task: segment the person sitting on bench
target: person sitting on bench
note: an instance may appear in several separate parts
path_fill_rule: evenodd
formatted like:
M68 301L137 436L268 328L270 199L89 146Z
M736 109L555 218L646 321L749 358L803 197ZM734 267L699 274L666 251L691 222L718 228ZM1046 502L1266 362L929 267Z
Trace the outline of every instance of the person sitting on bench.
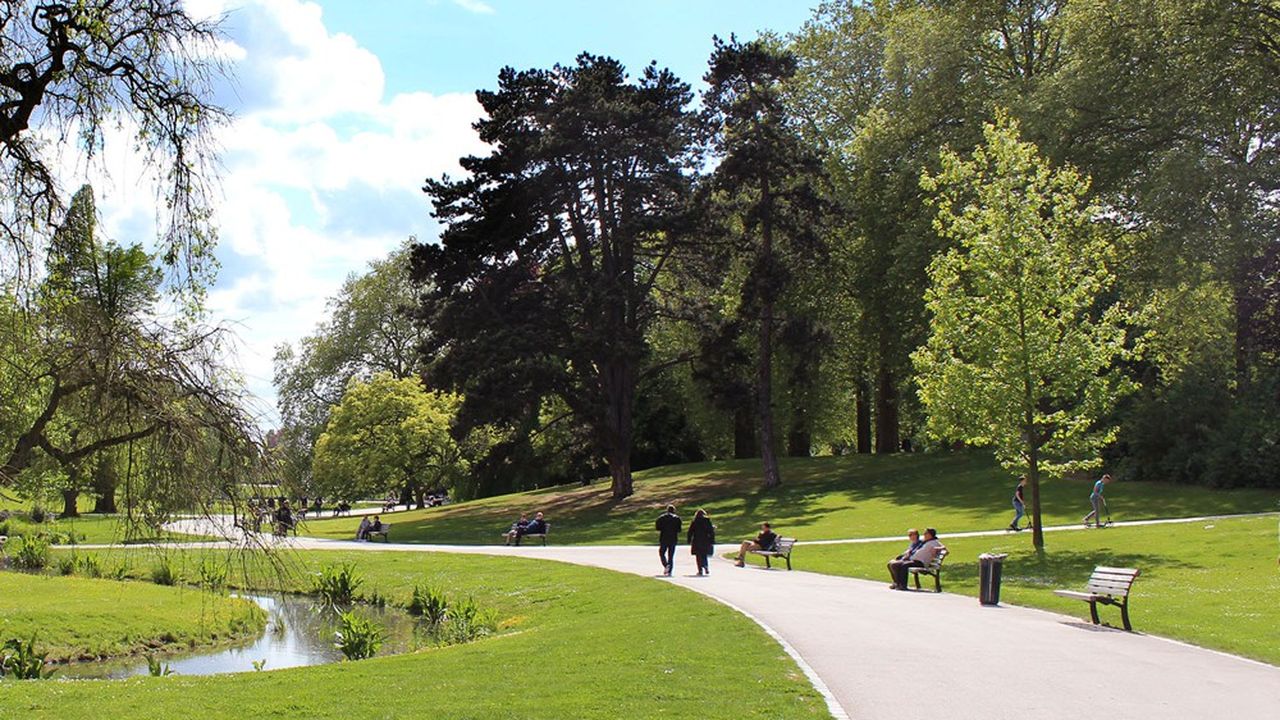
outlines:
M908 532L914 543L919 542L919 546L913 550L909 549L897 558L889 563L889 570L893 580L892 589L907 591L909 568L914 567L924 567L930 564L945 546L938 540L936 530L932 528L926 528L923 541L919 541L914 530Z
M504 545L509 545L514 542L519 534L529 523L526 513L521 513L518 521L512 523L509 530L503 534L504 538Z
M534 519L530 521L522 528L517 529L516 538L516 544L518 545L523 537L527 535L546 535L547 526L542 512L537 512Z
M368 536L378 533L382 533L384 531L384 527L378 515L374 515L370 523L368 531Z
M356 534L356 541L365 541L369 540L370 521L368 515L362 518Z
M778 537L771 529L770 523L766 522L761 525L761 531L754 540L748 540L743 542L740 547L740 551L735 563L737 567L744 567L745 563L744 559L747 552L756 551L772 551L776 546Z

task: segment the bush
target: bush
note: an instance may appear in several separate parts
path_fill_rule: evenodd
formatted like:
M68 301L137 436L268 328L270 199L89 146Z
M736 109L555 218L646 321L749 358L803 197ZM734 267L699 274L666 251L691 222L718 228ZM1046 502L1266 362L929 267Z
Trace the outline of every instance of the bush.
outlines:
M382 645L384 637L383 628L370 619L362 617L352 611L339 613L339 628L335 634L335 647L341 651L346 659L350 661L366 659L375 655Z
M30 512L30 518L33 523L42 524L49 520L50 516L49 512L42 507L37 505Z
M421 617L432 626L438 626L443 623L448 615L448 601L445 595L437 589L430 587L414 586L411 601L407 609L410 614Z
M169 665L158 660L154 654L147 654L145 657L147 662L149 675L155 677L161 677L170 675L174 672Z
M81 575L91 578L99 578L103 576L103 569L100 561L96 555L85 555L79 559Z
M60 575L67 576L74 574L80 565L79 560L75 554L68 554L64 553L59 556L56 563L56 569Z
M124 580L128 578L130 569L127 561L120 560L111 567L107 572L105 576L111 579L118 580Z
M200 585L205 588L214 591L220 591L226 587L228 574L226 566L218 563L210 559L205 559L201 563L198 569L200 580Z
M339 566L331 565L324 568L316 577L313 583L313 592L317 595L327 604L332 606L349 605L355 600L357 590L363 582L353 563L345 563Z
M150 575L151 579L155 584L162 585L171 586L176 584L178 580L178 575L171 562L166 559L152 567Z
M496 617L492 611L481 609L470 597L464 600L453 602L448 623L445 627L443 638L448 644L455 644L469 642L491 634L497 627Z
M49 556L49 543L39 536L26 535L21 538L13 557L16 565L21 568L31 570L37 570L45 568L48 564Z
M17 679L46 679L52 676L55 670L51 668L46 670L47 660L47 653L38 653L35 649L36 636L33 634L29 641L23 642L17 639L9 639L0 650L0 678L7 675Z

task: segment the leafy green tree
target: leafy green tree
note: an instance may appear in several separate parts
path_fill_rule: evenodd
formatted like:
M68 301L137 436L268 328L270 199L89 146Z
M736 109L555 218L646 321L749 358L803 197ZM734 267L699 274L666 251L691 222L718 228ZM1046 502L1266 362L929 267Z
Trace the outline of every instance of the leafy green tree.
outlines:
M710 181L713 191L711 212L750 260L749 270L742 282L738 315L755 326L755 355L754 392L765 488L781 484L777 460L773 383L775 346L779 329L778 303L804 262L820 256L824 249L819 234L824 209L818 188L821 177L821 160L801 139L784 99L782 87L796 72L796 57L763 38L744 43L732 38L727 43L717 38L706 79L709 87L703 100L715 129L715 144L721 159ZM791 328L813 326L802 319L792 318ZM811 332L798 331L798 344Z
M218 20L199 20L189 15L181 0L83 0L76 2L16 0L0 4L0 171L7 191L0 195L0 241L10 249L17 265L2 268L30 280L40 245L32 242L32 231L44 238L63 212L55 175L58 144L47 139L76 137L90 155L102 149L104 131L120 122L132 127L138 156L153 164L160 179L161 236L162 262L191 272L187 279L207 280L208 256L215 238L209 225L210 183L215 155L212 135L226 115L208 99L223 71L217 59Z
M314 495L311 473L315 443L327 424L331 408L339 403L352 378L366 380L383 371L397 378L416 377L422 369L419 347L427 335L412 317L417 295L409 277L409 253L406 247L371 263L365 274L349 276L327 307L328 317L295 346L283 345L276 349L274 377L281 423L276 452L286 482L301 496Z
M497 423L521 427L538 416L546 398L554 395L591 433L596 453L607 458L614 497L632 494L631 458L636 389L646 372L646 331L655 316L652 289L673 249L685 210L695 158L696 119L689 111L690 89L669 72L650 65L632 82L616 60L583 54L574 65L520 72L508 68L501 71L497 90L476 93L486 116L475 124L480 138L495 148L489 156L463 158L467 179L429 181L425 187L445 228L439 245L422 244L415 247L415 278L426 286L423 315L431 331L429 382L464 394L461 428Z
M1052 168L1032 144L1019 140L1017 123L1002 115L984 130L985 141L968 160L949 150L943 154L941 171L923 176L922 187L933 196L938 231L957 245L932 261L926 301L931 317L928 343L913 354L922 400L929 413L929 428L936 436L994 447L1002 465L1029 477L1035 548L1043 548L1040 502L1041 475L1096 467L1099 450L1116 436L1109 417L1117 399L1132 386L1116 364L1127 356L1126 309L1110 300L1115 250L1100 208L1087 204L1088 181L1071 168Z
M223 331L196 323L164 324L157 307L162 271L139 246L121 247L96 236L92 192L86 185L73 199L67 218L50 240L46 273L26 306L21 294L6 299L3 322L22 346L3 345L0 386L22 387L0 438L0 487L23 483L21 475L34 473L58 480L68 510L74 513L76 495L96 482L109 484L112 475L98 470L102 463L125 465L124 481L130 489L129 519L155 527L177 509L208 508L226 496L236 497L236 485L261 471L261 450L255 422L245 410L243 390L221 367Z
M427 391L417 378L397 378L387 372L379 372L366 381L353 378L340 404L333 408L328 424L316 443L314 469L317 492L337 498L383 497L393 493L402 497L419 497L430 489L455 489L470 465L463 448L450 432L461 398L453 394Z

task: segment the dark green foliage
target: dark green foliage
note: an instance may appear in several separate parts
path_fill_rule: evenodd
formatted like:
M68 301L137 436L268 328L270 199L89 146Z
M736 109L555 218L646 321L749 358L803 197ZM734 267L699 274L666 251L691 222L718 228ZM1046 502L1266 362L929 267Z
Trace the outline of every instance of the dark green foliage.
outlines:
M20 568L31 570L42 569L47 566L49 559L49 542L42 536L29 534L21 537L16 550L13 551L13 562Z
M339 614L339 627L335 634L335 647L342 652L346 660L351 661L366 659L374 656L382 646L385 636L383 628L371 619L359 615L352 611L347 611Z
M55 672L54 668L45 669L47 662L47 653L37 652L35 648L36 637L33 633L31 638L25 642L17 639L9 639L0 650L0 677L9 676L19 680L40 679L46 679L52 676Z
M696 159L692 149L697 123L685 107L691 98L687 84L651 64L632 82L616 60L583 54L574 65L519 72L508 67L499 74L499 89L476 94L487 116L476 124L481 139L497 148L489 156L462 158L467 180L430 180L425 187L445 228L439 245L419 244L414 250L414 276L427 290L422 313L432 332L425 346L432 362L429 379L466 395L459 422L463 429L494 422L528 428L552 396L590 433L593 447L607 459L616 497L630 495L634 400L647 352L645 332L655 312L651 291L663 264L673 251Z
M363 583L363 579L357 570L354 563L344 563L340 565L330 565L323 568L313 579L312 592L320 597L324 603L333 606L348 606L355 600L357 591Z

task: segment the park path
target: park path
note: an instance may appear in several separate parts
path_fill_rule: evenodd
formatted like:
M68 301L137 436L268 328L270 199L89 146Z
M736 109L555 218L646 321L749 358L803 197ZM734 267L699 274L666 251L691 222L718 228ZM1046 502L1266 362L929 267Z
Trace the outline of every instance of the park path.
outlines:
M1117 718L1274 717L1280 705L1280 668L1156 637L1091 626L1083 603L1078 618L1011 606L983 607L973 598L959 595L892 591L883 583L797 571L736 568L727 560L715 559L711 576L697 578L689 555L678 556L677 572L670 578L660 577L656 548L628 546L510 547L433 546L302 539L288 541L300 549L469 553L516 556L561 561L647 576L697 591L748 615L778 639L825 696L834 717L879 720L921 712L954 719L1028 717L1070 720L1095 713ZM768 668L733 668L733 682L768 681ZM1141 604L1135 608L1135 620L1141 625Z
M824 696L834 717L879 720L920 712L950 719L1027 717L1069 720L1096 714L1119 718L1275 717L1280 704L1280 668L1170 640L1090 625L1085 604L1074 617L1014 606L982 607L972 596L892 591L878 582L806 572L735 567L723 558L713 559L711 576L697 578L690 555L678 554L676 575L661 578L655 546L466 546L352 542L303 537L282 541L297 549L427 553L440 552L516 556L573 563L651 577L699 592L744 613L778 640ZM732 668L733 682L769 681L767 668ZM947 535L951 537L1004 534L993 531ZM1142 617L1140 599L1133 618L1140 629ZM1205 517L1176 520L1195 523L1216 518ZM1103 607L1104 620L1119 614ZM875 542L880 537L841 542Z

